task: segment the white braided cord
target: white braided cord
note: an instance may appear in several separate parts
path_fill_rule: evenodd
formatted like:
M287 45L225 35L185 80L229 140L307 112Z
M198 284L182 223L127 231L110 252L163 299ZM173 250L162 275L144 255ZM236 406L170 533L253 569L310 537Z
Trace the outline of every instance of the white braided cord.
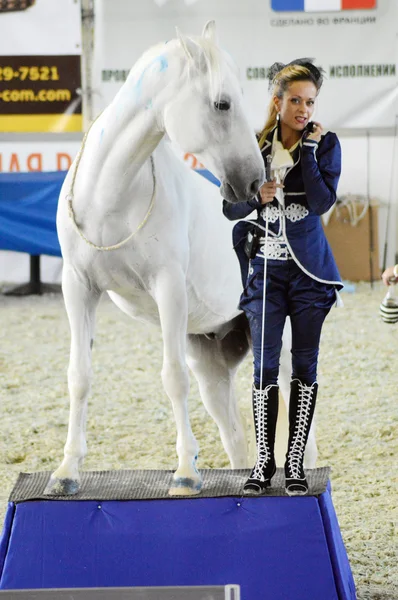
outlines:
M264 255L264 267L263 290L262 317L261 349L260 370L260 388L262 391L263 385L263 363L264 345L265 323L266 294L266 285L267 269L268 247L268 219L266 220L265 235L264 237L265 241L264 248L265 246ZM269 209L268 205L266 205L265 209Z

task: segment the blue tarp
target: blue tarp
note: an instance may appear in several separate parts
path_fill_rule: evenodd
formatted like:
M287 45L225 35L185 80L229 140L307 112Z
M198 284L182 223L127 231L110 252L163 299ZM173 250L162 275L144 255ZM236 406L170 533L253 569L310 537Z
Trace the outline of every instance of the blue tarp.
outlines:
M28 501L9 505L0 546L0 589L39 589L43 588L222 585L232 582L241 585L241 600L356 600L355 587L330 494L329 489L319 497L294 498L280 497L247 498L227 497L186 499L111 501L52 500L46 501Z
M59 195L67 171L59 171L57 172L10 173L0 173L0 250L6 250L23 252L33 255L45 255L62 256L56 230L56 214ZM207 170L197 170L202 175L219 186L219 181Z
M33 255L43 255L62 256L56 230L56 213L59 194L66 174L65 170L56 172L15 173L6 173L0 174L0 250L7 250L23 252Z

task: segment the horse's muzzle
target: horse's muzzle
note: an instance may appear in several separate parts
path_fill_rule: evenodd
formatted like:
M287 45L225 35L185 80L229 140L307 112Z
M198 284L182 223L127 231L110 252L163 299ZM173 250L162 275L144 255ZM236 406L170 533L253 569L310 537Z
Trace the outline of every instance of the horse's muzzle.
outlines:
M253 181L244 187L241 186L233 182L224 180L220 188L220 192L223 198L225 198L228 202L233 203L245 202L251 199L256 196L262 184L262 179L254 179Z

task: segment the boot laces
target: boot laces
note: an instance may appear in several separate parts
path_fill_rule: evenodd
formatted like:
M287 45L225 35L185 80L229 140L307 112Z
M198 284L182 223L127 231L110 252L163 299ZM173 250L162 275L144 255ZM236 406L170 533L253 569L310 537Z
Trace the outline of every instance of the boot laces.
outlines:
M298 414L295 425L291 448L289 449L288 464L293 479L298 479L302 477L302 466L308 428L308 424L311 408L313 394L314 384L310 386L299 382Z
M274 386L270 385L263 389L259 390L253 386L254 399L254 415L257 434L257 459L251 475L251 478L263 481L264 477L263 471L271 456L267 434L268 429L267 425L268 415L268 396L270 389Z

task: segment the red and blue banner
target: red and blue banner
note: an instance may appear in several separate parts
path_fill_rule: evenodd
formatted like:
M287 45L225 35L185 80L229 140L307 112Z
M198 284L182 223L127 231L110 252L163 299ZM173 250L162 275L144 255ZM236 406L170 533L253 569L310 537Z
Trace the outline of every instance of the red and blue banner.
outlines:
M317 12L351 10L366 10L376 8L376 4L377 0L271 0L271 7L274 11L311 12Z

